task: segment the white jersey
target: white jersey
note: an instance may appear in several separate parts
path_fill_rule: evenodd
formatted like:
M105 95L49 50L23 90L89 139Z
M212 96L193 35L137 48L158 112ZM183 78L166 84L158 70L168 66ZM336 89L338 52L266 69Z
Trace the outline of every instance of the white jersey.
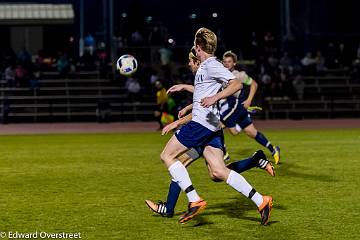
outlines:
M206 97L212 96L218 93L223 86L227 85L228 81L236 78L233 74L218 61L217 61L215 57L210 57L201 63L196 73L194 87L193 99L192 120L202 125L212 131L216 131L220 129L220 115L219 110L216 104L207 108L201 107L201 100Z

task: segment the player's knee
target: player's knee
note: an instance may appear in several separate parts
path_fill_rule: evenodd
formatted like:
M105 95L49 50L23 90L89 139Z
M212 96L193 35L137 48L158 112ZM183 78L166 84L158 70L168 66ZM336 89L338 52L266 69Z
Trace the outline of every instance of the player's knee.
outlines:
M223 180L219 179L213 175L212 171L209 171L209 176L212 181L216 182L220 182Z
M226 172L222 169L218 168L220 169L216 169L212 170L211 175L211 179L214 181L222 181L226 180Z
M161 151L160 157L161 161L165 163L169 161L170 159L170 155L163 151L162 153Z

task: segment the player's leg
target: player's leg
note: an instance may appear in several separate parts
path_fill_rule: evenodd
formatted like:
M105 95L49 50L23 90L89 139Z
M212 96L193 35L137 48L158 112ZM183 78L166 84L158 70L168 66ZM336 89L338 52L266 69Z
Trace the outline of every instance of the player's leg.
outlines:
M229 169L233 170L238 173L240 173L248 170L252 168L257 167L262 169L269 173L271 176L275 176L275 172L273 167L271 163L267 160L266 156L262 150L258 150L250 157L246 159L233 162L227 165L226 165Z
M249 158L237 161L235 161L229 164L226 164L226 167L238 173L240 173L248 170L255 167L258 167L268 172L271 176L275 176L274 168L273 167L271 163L267 160L266 156L263 152L262 150L258 150ZM210 178L214 181L216 182L221 181L214 176L213 175L211 170L209 164L207 164L208 169ZM226 153L225 146L224 136L223 132L220 132L221 142L223 146L223 151L224 155ZM225 163L226 163L225 157L224 159Z
M230 161L230 155L227 150L225 142L225 138L223 133L222 131L221 137L220 135L223 146L223 150L224 154L223 158L226 163ZM202 154L203 148L202 150L201 148L201 156Z
M268 139L260 132L256 129L253 123L250 124L243 128L245 133L250 137L254 139L260 144L268 149L271 153L274 158L276 165L280 160L280 149L278 146L274 147ZM244 120L245 123L250 120Z
M179 219L180 223L184 223L190 220L195 216L205 209L207 202L200 198L193 186L189 175L184 165L179 161L174 159L179 155L184 152L184 151L193 147L201 146L213 133L213 132L196 122L191 121L179 129L176 133L170 140L168 144L164 150L161 154L161 158L167 166L171 176L174 181L179 184L180 188L185 192L189 201L188 209L186 213ZM171 150L172 145L177 146L183 146L178 150L182 151Z
M223 151L220 149L213 146L206 146L203 155L209 165L213 175L217 178L224 181L229 185L239 192L253 201L257 206L262 218L261 223L265 225L268 221L272 207L272 196L263 196L259 193L239 174L234 171L227 168L226 167L223 161Z
M189 202L196 202L201 200L195 189L194 189L189 175L185 167L181 162L176 159L177 156L185 152L188 148L181 143L179 141L175 135L168 142L160 156L162 160L167 167L172 178L176 182L177 182L180 187L186 194L188 198Z
M146 203L148 207L156 213L157 213L164 217L172 217L174 213L175 207L181 191L181 189L175 180L171 180L171 182L169 186L169 189L166 202L160 201L156 203L150 200L145 200ZM177 157L178 160L186 167L190 166L189 165L200 157L200 155L196 149L192 148L185 153Z
M235 136L239 134L241 130L240 131L235 127L230 127L232 128L228 128L228 131L231 135Z

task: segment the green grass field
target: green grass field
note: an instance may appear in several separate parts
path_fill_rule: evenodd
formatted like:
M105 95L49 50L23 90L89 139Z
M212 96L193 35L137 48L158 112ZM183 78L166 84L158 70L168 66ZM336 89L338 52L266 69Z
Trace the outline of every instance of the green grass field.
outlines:
M215 183L210 180L202 158L189 167L189 171L198 193L208 201L208 208L201 216L184 225L177 224L178 215L171 219L156 216L144 205L144 199L165 200L170 178L166 169L159 159L159 154L168 138L159 136L160 133L128 134L7 136L0 136L0 232L32 232L36 231L55 232L81 232L82 239L282 239L357 239L360 219L359 209L360 193L360 129L353 130L283 131L263 131L271 141L280 145L282 150L282 164L276 167L277 176L273 179L262 170L254 169L243 174L259 192L274 195L274 207L269 226L260 226L258 213L255 206L247 199L223 183ZM248 156L262 146L242 135L237 137L225 136L232 159L238 159ZM186 197L182 193L177 209L178 214L186 209Z

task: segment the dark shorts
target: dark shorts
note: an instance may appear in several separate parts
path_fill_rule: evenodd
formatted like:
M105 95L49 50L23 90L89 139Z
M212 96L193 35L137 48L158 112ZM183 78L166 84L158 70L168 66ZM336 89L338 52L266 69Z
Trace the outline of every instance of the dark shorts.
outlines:
M211 146L215 148L224 149L223 135L222 130L215 132L210 130L198 123L193 121L189 122L176 131L175 135L179 142L188 148L193 148L202 152L206 146Z
M223 114L221 116L221 120L226 127L228 128L232 128L236 126L237 123L242 129L243 129L252 124L252 119L251 121L250 115L247 110L247 109L244 108L242 104L240 104L233 112L227 111Z

